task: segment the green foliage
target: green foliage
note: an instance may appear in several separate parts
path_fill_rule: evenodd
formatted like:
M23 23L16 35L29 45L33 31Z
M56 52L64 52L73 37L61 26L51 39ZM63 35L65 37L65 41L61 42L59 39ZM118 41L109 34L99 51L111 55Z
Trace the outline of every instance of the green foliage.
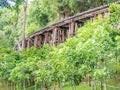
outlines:
M119 12L120 8L120 5L118 4L114 4L110 6L109 10L112 14L110 16L110 22L112 25L116 25L120 23L120 10Z
M97 19L92 22L88 22L82 27L78 30L78 34L74 37L69 39L63 44L60 45L56 47L48 46L50 45L45 45L41 48L40 49L33 47L26 49L21 52L16 52L10 49L3 48L3 46L0 46L0 79L10 81L17 84L18 83L22 84L25 82L27 83L22 86L36 85L40 86L43 88L48 88L54 85L60 84L64 86L65 82L69 82L73 85L75 84L79 84L88 75L94 80L102 82L106 82L109 78L113 78L116 74L116 72L119 73L120 65L119 66L120 54L120 36L119 32L115 26L117 25L120 18L119 17L119 5L112 5L110 8L111 14L109 18L105 18L103 19L98 17ZM40 19L42 22L43 17L49 14L43 14L42 10L39 10L38 7L35 7L33 12L30 12L33 14L29 14L28 17L32 17L31 15L35 14L35 18L31 19L28 19L29 26L33 24L37 29L39 25L45 24L45 23L48 18L41 24L37 25L34 23L38 23ZM1 35L5 33L7 35L9 32L10 34L9 29L10 29L7 22L8 20L5 21L6 27L5 25L1 27L3 31L0 33ZM4 32L3 27L9 30L6 33ZM4 17L2 14L7 14L2 11L1 12L1 16ZM69 2L63 0L65 5ZM4 21L1 20L0 25ZM3 45L8 41L4 41ZM24 14L20 12L20 15ZM36 13L38 10L39 14ZM10 18L10 19L11 20L15 21L14 20ZM19 30L19 27L16 28ZM37 22L38 17L39 19ZM5 38L0 37L3 39ZM30 22L33 21L35 22Z

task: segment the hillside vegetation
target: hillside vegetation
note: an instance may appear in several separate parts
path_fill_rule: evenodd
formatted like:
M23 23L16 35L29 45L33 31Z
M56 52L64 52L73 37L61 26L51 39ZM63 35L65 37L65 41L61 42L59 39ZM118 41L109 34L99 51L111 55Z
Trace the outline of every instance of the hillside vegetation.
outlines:
M26 90L26 88L30 87L35 90L39 89L52 90L70 90L69 87L70 85L71 90L90 90L90 88L93 88L93 90L96 90L96 87L101 90L107 90L106 84L111 84L111 80L116 82L120 80L120 29L118 28L117 28L120 22L120 5L118 4L112 4L109 9L111 13L110 17L106 17L102 18L100 14L97 19L96 19L92 22L90 21L85 23L83 27L79 29L76 36L67 40L66 42L55 47L50 46L45 44L42 48L38 49L34 47L18 52L20 51L14 51L10 48L0 48L0 80L2 81L3 85L6 85L6 88L13 88L10 90L14 90L14 88L18 90ZM88 87L85 83L85 86L80 83L84 83L84 82L88 83ZM110 90L116 90L114 89L107 89ZM89 88L87 89L83 89L84 86L84 88ZM77 85L78 89L76 87Z

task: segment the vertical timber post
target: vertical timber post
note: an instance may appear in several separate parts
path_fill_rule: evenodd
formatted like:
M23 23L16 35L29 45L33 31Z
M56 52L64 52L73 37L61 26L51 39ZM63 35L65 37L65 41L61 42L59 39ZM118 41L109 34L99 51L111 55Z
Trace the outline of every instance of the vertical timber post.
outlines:
M66 41L65 40L65 37L64 30L62 30L62 42Z
M78 27L77 21L75 24L74 35L78 34L77 33Z
M44 44L47 44L48 42L48 32L45 32L45 39Z
M35 36L34 39L34 46L37 47L38 36Z
M75 27L75 22L73 20L69 25L69 29L68 38L72 37L74 35Z
M28 39L27 42L27 48L30 48L30 39Z
M72 37L74 35L75 27L75 22L73 20L69 25L69 29L68 38Z
M21 43L22 47L21 45L22 49L22 51L25 47L25 37L22 41L22 45Z
M38 35L38 40L37 44L38 42L38 47L41 47L41 42L42 38L41 40L41 35Z
M55 27L53 31L53 46L57 45L56 44L57 34L57 29L59 28Z
M60 42L60 27L57 32L57 38L59 44Z

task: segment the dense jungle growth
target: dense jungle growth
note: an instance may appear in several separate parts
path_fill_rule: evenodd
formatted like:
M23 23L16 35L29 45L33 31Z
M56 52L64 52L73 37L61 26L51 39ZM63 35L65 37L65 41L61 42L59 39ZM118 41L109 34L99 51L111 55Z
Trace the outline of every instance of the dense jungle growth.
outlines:
M32 0L31 2L26 0L10 0L16 3L12 6L4 1L6 0L1 0L0 3L1 8L0 9L0 90L119 90L115 88L109 88L108 86L111 80L116 82L115 87L120 87L120 27L120 4L114 4L109 7L110 15L109 17L104 16L104 18L100 15L92 22L90 21L86 22L83 27L79 28L76 36L69 39L65 42L57 46L44 45L42 48L38 48L32 47L28 49L24 49L23 51L14 51L13 48L15 43L24 38L31 33L45 26L53 23L59 20L92 8L112 2L117 0L48 0ZM83 84L86 86L81 88L77 87ZM70 88L66 87L70 86ZM84 84L87 83L88 85Z

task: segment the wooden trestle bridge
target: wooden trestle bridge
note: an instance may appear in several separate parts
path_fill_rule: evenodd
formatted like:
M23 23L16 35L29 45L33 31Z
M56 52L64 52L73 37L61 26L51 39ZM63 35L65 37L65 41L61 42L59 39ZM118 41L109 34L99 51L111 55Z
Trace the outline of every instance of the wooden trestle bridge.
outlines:
M109 5L106 5L93 9L86 11L76 15L60 21L52 25L46 27L33 33L27 37L25 38L24 43L24 48L29 48L33 46L41 48L39 47L41 47L45 44L49 44L54 46L55 45L59 45L57 44L62 43L66 41L66 39L71 37L75 36L78 28L82 27L87 20L93 20L93 18L96 18L100 13L103 17L104 15L108 15L111 13L108 10L108 9L111 4L107 4ZM22 39L19 43L15 44L14 50L19 50L19 44L22 48L22 41L23 41ZM116 2L114 3L120 4L120 1Z

